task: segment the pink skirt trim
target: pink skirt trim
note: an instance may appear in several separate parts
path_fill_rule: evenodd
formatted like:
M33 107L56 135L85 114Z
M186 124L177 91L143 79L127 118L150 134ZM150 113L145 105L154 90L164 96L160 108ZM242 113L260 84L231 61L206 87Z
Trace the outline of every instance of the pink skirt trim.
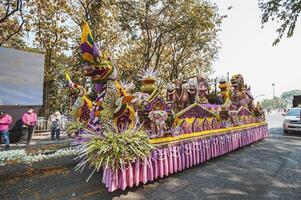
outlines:
M204 162L212 158L223 155L237 149L262 139L268 137L268 130L267 126L259 126L261 127L256 127L245 130L232 131L219 136L209 136L206 138L183 142L166 146L158 147L153 151L151 156L142 160L137 160L130 164L124 164L119 170L113 170L109 168L105 168L103 171L103 177L102 181L110 192L114 191L118 189L124 190L128 187L138 186L141 183L145 184L149 181L152 181L160 177L161 178L170 174L176 173L183 170Z

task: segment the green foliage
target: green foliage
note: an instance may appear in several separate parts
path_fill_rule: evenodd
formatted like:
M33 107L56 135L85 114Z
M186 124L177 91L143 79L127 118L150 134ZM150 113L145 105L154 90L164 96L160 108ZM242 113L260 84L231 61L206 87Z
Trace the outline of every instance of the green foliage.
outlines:
M301 90L291 90L289 91L283 92L280 97L276 97L272 99L265 99L261 102L262 108L267 109L281 109L285 108L290 105L292 104L293 96L296 95L301 95Z
M190 0L174 0L170 1L160 0L104 0L100 1L82 0L67 1L63 0L39 0L23 1L22 9L9 17L5 23L0 23L0 41L4 33L18 31L18 33L5 39L3 45L7 47L40 52L45 53L45 63L43 107L43 114L46 118L53 112L57 110L64 113L68 107L68 101L64 86L65 81L64 72L68 70L74 82L85 87L92 87L88 79L82 78L83 71L81 53L79 46L80 34L80 22L84 19L88 21L94 36L95 41L97 41L101 51L105 50L118 62L121 80L133 80L136 85L140 85L137 74L141 69L157 69L160 77L164 82L177 78L192 76L197 73L197 69L205 73L210 72L211 65L217 55L219 47L216 35L220 28L221 22L224 16L219 16L217 7L208 1ZM6 9L4 3L0 3L0 19ZM24 15L24 20L18 15L21 11ZM34 41L28 41L28 34ZM95 95L88 89L88 95ZM18 29L22 23L22 30Z
M286 102L291 104L293 99L293 96L297 95L301 95L301 90L293 90L285 92L284 91L281 95L281 98L285 100Z
M295 28L299 15L301 11L301 1L283 0L259 0L259 6L263 12L262 17L262 24L264 24L270 21L276 21L281 23L281 24L277 30L278 36L275 40L273 44L274 45L275 45L280 42L281 39L286 32L286 37L290 37L293 36Z
M68 122L66 132L69 134L67 135L71 135L81 132L79 131L85 127L84 123L83 123L79 121L71 121L73 122Z
M62 0L35 0L28 2L27 7L30 17L27 22L30 27L30 32L34 34L34 45L45 52L44 78L43 105L43 114L47 117L56 110L60 110L62 112L66 104L66 100L63 96L64 92L63 93L62 81L64 81L64 77L63 73L64 69L68 64L66 64L66 58L63 53L65 51L69 49L68 40L71 34L70 29L70 23L65 23L69 17L66 13L68 9L68 5L66 1Z
M45 65L47 65L48 66L47 75L45 73L44 82L44 100L47 105L44 105L44 109L42 113L45 117L47 117L51 114L57 111L64 113L68 112L68 107L69 99L68 95L66 95L68 90L66 89L65 84L65 78L64 73L68 64L68 57L64 56L57 55L53 55L51 59L51 63L48 65L45 60Z
M265 109L283 109L287 107L288 105L286 101L278 97L276 97L272 99L264 99L261 103L262 108Z
M202 66L202 71L205 72L209 71L212 61L216 58L218 49L216 36L223 17L217 14L217 7L207 1L189 0L166 1L158 0L142 0L144 1L134 0L128 1L120 0L117 5L123 10L119 15L119 20L123 31L130 36L127 41L128 48L126 48L120 58L120 63L128 67L125 70L121 69L121 72L131 77L137 71L143 69L151 69L158 70L162 79L166 81L184 77L191 76L196 74L196 68Z
M121 134L111 131L107 132L104 138L96 137L92 139L88 142L86 151L87 155L86 159L90 161L91 165L95 167L98 171L102 166L108 166L113 169L121 168L122 164L127 164L132 162L138 159L142 159L149 156L154 148L149 142L149 138L145 132L141 130L130 129Z
M17 49L19 49L25 46L26 46L25 43L22 38L25 34L21 31L24 27L25 21L24 11L23 10L26 3L25 1L21 0L1 0L0 3L0 46L9 47L13 47Z

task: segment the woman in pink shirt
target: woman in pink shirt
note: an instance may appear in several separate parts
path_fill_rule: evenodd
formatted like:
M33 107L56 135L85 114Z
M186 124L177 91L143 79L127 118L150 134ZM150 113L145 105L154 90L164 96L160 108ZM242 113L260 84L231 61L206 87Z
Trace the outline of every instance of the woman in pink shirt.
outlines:
M23 135L21 140L24 141L27 134L27 145L29 145L33 134L34 128L36 124L37 120L37 115L34 111L32 107L30 107L27 112L23 114L22 118L23 126Z
M5 145L6 149L9 149L10 142L9 139L9 126L12 122L12 117L6 113L1 111L0 112L0 140L4 140L5 141ZM1 145L1 141L0 143Z

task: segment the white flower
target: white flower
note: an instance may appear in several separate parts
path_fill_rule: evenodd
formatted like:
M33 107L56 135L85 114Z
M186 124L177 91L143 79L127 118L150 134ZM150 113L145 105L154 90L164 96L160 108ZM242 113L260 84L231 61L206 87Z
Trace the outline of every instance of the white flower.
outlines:
M158 77L158 72L153 70L154 69L149 69L145 70L140 71L139 75L138 73L138 77L140 78L140 80L150 79L154 79L155 81Z
M71 156L79 154L79 149L77 148L68 148L64 149L61 149L52 154L44 154L28 155L25 151L24 149L18 150L13 150L0 152L0 165L6 165L8 161L9 162L12 161L20 163L31 163L43 160L56 158L68 156Z

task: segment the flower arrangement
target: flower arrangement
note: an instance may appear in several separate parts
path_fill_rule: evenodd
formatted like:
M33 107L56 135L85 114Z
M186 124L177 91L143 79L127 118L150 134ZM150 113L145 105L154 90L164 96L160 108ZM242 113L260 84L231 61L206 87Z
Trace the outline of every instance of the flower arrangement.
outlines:
M77 169L84 168L88 161L93 168L98 171L102 167L110 167L111 169L115 169L120 168L123 164L128 164L135 161L135 160L142 159L149 156L154 148L149 142L149 139L146 133L142 130L133 129L129 129L121 134L109 130L104 133L105 137L95 137L90 140L87 144L85 144L81 154L78 158L83 158L76 168Z
M144 82L145 80L145 83L154 83L156 79L157 81L158 77L158 72L152 69L146 69L148 70L143 70L139 72L138 76L140 79L140 80Z

